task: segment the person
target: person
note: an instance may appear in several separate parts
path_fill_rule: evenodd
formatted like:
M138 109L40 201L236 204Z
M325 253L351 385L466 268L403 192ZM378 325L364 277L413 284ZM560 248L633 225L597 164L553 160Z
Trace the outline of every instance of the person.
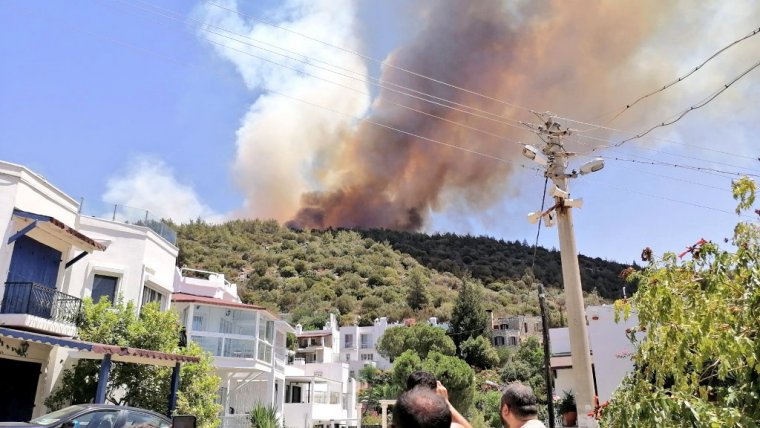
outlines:
M400 394L393 408L392 425L393 428L450 428L452 421L452 416L449 409L449 405L444 398L429 389L422 387L415 387Z
M544 424L537 419L537 407L538 401L533 391L529 386L518 383L513 383L506 387L501 400L500 415L502 421L505 428L546 428Z
M424 371L418 371L411 373L407 379L406 392L418 387L433 391L444 399L449 407L452 418L451 428L472 428L471 424L452 406L448 398L448 392L441 382L436 379L434 374Z

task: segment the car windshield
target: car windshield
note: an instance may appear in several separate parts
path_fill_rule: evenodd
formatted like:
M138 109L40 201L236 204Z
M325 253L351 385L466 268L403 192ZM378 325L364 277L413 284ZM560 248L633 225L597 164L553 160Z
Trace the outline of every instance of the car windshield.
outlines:
M49 425L54 424L67 417L76 413L84 409L84 406L78 405L74 405L44 415L31 420L30 419L30 423L34 424L43 425Z

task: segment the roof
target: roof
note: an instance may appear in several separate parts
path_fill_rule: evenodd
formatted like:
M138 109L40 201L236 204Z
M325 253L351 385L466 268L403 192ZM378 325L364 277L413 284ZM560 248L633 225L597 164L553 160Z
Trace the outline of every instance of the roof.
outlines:
M94 240L51 216L43 215L20 210L15 208L12 216L23 219L31 223L35 222L50 225L50 227L38 226L52 232L56 229L63 232L69 239L65 240L85 249L105 251L107 246Z
M298 338L322 337L333 335L331 331L306 331L308 332L297 333L296 336Z
M185 293L172 293L172 301L179 303L199 303L227 307L246 309L262 310L266 310L266 308L261 306L247 304L235 302L231 302L211 297L194 295Z
M0 327L0 336L31 342L73 349L81 353L73 356L81 358L100 359L102 355L111 355L111 360L116 361L155 365L172 366L180 362L192 363L199 362L201 358L136 348L124 347L116 345L109 345L51 336L43 334Z

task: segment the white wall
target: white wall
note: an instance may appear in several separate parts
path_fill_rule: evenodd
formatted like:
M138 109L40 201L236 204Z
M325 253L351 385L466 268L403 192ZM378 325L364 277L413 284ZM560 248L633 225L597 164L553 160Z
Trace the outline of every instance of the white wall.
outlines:
M593 355L594 367L597 381L598 395L601 402L609 400L613 392L620 384L626 374L634 369L633 364L630 358L635 349L626 335L626 329L636 326L638 322L637 315L632 313L630 318L626 321L621 319L619 323L615 323L614 316L614 309L611 305L588 307L586 311L588 320L588 332Z

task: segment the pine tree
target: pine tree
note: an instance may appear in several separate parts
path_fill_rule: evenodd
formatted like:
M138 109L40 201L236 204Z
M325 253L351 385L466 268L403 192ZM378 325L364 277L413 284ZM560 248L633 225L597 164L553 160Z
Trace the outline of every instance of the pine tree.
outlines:
M461 343L472 337L484 336L490 339L489 320L483 305L483 294L482 285L471 282L468 278L464 278L462 287L458 296L452 315L450 325L450 332L458 350Z
M420 269L413 269L408 280L409 291L407 295L407 305L413 310L418 310L427 305L429 300L426 289L429 284L429 279L425 277L424 272Z

